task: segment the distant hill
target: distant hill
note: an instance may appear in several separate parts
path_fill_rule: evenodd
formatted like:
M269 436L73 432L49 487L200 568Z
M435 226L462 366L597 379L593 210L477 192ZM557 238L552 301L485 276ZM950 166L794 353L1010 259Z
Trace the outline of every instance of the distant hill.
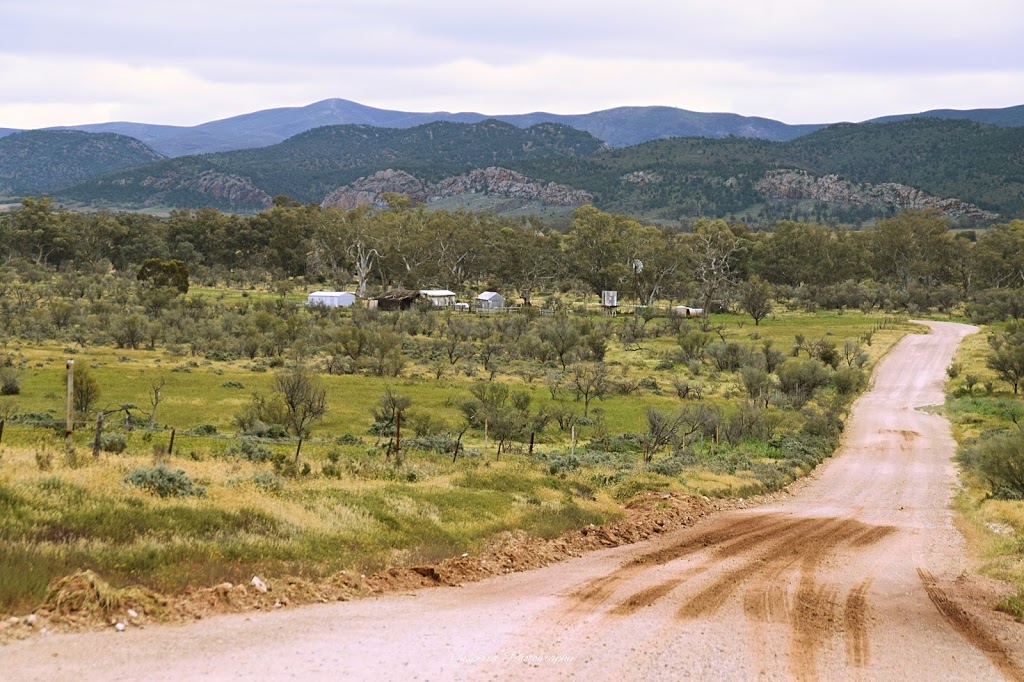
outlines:
M241 210L261 209L271 195L286 194L302 202L321 202L328 193L361 177L386 168L407 170L430 182L483 167L510 164L527 160L591 156L607 146L592 135L558 124L540 124L524 129L499 121L487 120L474 124L436 122L408 129L382 128L365 125L326 126L304 132L281 143L264 148L176 158L93 179L60 192L62 197L82 202L145 206L168 205L191 207L210 205ZM235 189L228 193L221 185L226 181ZM205 173L206 181L197 180Z
M936 118L952 120L965 120L1004 127L1019 127L1024 126L1024 104L1005 108L960 110L952 109L938 109L912 114L905 114L885 116L874 119L869 122L889 122L905 120L912 118Z
M789 125L769 119L726 113L703 113L668 107L624 107L576 115L562 115L539 112L527 114L490 116L473 112L407 112L374 108L343 99L329 99L302 107L277 108L255 112L190 127L164 126L121 122L72 126L68 128L90 132L114 132L136 137L169 157L261 147L278 143L299 133L321 126L355 124L391 128L411 128L433 122L476 123L493 118L525 129L541 123L561 123L592 134L612 146L626 146L654 139L676 136L699 136L716 137L735 136L782 140L790 139L822 127L815 125Z
M10 196L48 193L94 176L158 161L164 157L134 138L113 134L91 134L78 131L30 131L11 134L0 138L0 194Z
M5 137L9 135L20 131L16 129L4 128L0 128L0 138Z
M600 207L655 219L674 220L696 215L723 216L760 221L797 217L855 222L883 215L895 208L872 204L848 205L826 201L768 202L758 187L769 171L789 169L817 176L836 175L855 183L899 183L939 198L955 198L1007 217L1024 216L1024 128L1003 128L964 121L915 119L890 123L838 124L787 142L733 138L719 139L677 138L610 150L586 159L556 159L546 163L525 162L514 168L541 181L555 181L591 192Z
M702 137L719 138L731 136L786 141L813 132L827 124L792 125L766 118L728 113L708 113L663 106L622 107L582 114L564 115L544 112L510 115L489 115L473 112L408 112L375 108L335 97L305 106L268 109L191 126L174 126L121 122L65 126L58 128L95 132L112 132L137 138L164 155L171 157L255 148L276 144L297 134L320 126L356 124L393 128L410 128L433 122L476 123L489 119L496 119L524 128L540 123L561 123L590 133L614 147L622 147L670 137ZM1003 109L941 110L884 117L874 122L888 122L916 117L963 119L1000 126L1024 126L1024 109L1024 105Z
M588 132L614 147L625 147L649 141L674 137L696 137L721 138L730 136L771 140L789 140L814 131L824 126L815 124L791 125L765 118L744 116L730 113L704 113L663 106L623 107L579 115L559 115L544 113L536 113L513 116L499 116L495 118L518 125L531 125L541 122L557 122Z
M285 194L304 203L320 203L339 189L347 198L373 193L355 181L377 183L376 178L413 176L431 201L447 179L468 190L444 196L447 205L479 206L482 197L502 198L498 205L526 210L503 195L531 196L541 204L552 205L551 196L588 196L597 207L656 221L681 222L697 216L721 216L762 225L783 218L859 224L910 207L936 207L962 224L983 224L997 219L1024 217L1024 129L933 118L916 118L888 123L837 124L785 142L748 138L674 137L626 147L610 147L595 136L562 124L544 123L525 128L492 119L476 123L436 122L410 128L383 128L361 124L317 127L269 147L167 159L134 139L108 133L94 134L71 131L42 131L14 134L0 139L0 195L52 193L63 201L118 208L193 208L209 206L231 211L256 211L270 205L274 195ZM476 170L497 168L483 177Z

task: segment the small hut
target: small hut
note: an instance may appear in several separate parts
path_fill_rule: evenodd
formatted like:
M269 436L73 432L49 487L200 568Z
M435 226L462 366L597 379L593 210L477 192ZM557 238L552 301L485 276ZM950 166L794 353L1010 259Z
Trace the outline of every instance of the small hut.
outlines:
M307 306L321 305L328 307L349 307L353 305L356 299L355 294L349 292L335 291L316 291L309 294L307 298Z
M502 310L505 306L505 297L496 292L490 291L485 291L478 295L475 300L475 307L479 310Z
M423 289L418 293L431 302L435 307L444 308L453 307L456 302L456 293L445 289Z
M379 296L376 300L376 307L381 310L409 310L420 297L421 294L418 290L395 289Z

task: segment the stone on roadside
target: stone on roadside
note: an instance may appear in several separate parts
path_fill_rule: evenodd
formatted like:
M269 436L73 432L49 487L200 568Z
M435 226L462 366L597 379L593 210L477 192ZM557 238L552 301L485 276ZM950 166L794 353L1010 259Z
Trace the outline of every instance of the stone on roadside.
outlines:
M261 580L258 576L254 576L251 581L251 583L259 592L264 593L268 592L269 588L265 582Z

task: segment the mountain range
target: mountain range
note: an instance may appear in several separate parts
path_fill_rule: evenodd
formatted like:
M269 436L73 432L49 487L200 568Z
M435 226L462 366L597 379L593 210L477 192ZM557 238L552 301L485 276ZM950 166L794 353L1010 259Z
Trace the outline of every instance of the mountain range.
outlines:
M890 117L888 121L824 126L801 134L779 122L726 115L700 135L680 136L665 133L682 120L680 110L657 108L616 109L590 115L588 126L603 123L620 144L562 122L529 123L528 114L511 122L488 118L477 122L435 121L407 127L419 114L388 112L334 100L296 110L273 110L204 125L210 140L227 130L268 140L319 121L324 109L371 119L382 115L393 127L356 123L311 127L267 146L180 156L162 153L139 138L119 133L61 129L18 132L0 137L0 196L12 197L49 193L65 204L122 209L162 210L210 206L239 213L263 210L280 194L305 203L346 206L380 202L386 192L404 192L418 201L520 214L540 210L566 213L581 202L653 221L678 222L709 214L763 225L779 219L811 219L824 222L858 224L907 208L937 208L964 225L1024 216L1024 127L980 123L957 116ZM1024 106L1003 110L976 110L978 116L1007 125L1024 114ZM180 129L133 124L127 131L143 137ZM637 137L656 135L657 139L624 146L624 130ZM711 125L706 117L692 124Z
M437 121L471 123L494 119L525 128L541 123L560 123L590 133L613 147L629 146L652 140L674 137L746 137L783 141L793 139L822 128L827 124L808 124L792 125L766 118L726 113L705 113L664 106L622 107L582 114L564 115L541 112L513 115L487 115L471 112L408 112L375 108L339 98L320 101L306 106L268 109L192 126L175 126L125 122L115 122L69 126L62 128L90 132L117 133L138 139L165 156L172 157L268 146L310 129L327 125L358 124L390 128L410 128ZM1024 105L1004 109L938 110L884 117L874 120L884 122L914 117L963 119L1000 126L1024 126ZM17 131L0 127L0 137Z

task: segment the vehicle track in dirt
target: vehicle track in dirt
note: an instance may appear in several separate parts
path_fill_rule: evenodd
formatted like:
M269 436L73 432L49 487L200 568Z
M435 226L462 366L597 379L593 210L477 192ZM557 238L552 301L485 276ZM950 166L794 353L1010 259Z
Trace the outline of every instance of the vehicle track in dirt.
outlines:
M14 679L97 678L187 679L197 677L367 679L570 679L951 680L1024 679L1024 627L991 609L1000 588L972 575L962 538L953 526L950 502L956 473L951 461L955 446L946 420L921 408L942 403L944 370L960 340L974 329L963 325L929 322L932 334L907 336L877 367L872 387L853 407L841 450L788 500L759 508L725 512L647 542L600 551L534 571L494 578L470 585L256 615L223 616L180 627L56 636L13 644L0 651L0 664Z

